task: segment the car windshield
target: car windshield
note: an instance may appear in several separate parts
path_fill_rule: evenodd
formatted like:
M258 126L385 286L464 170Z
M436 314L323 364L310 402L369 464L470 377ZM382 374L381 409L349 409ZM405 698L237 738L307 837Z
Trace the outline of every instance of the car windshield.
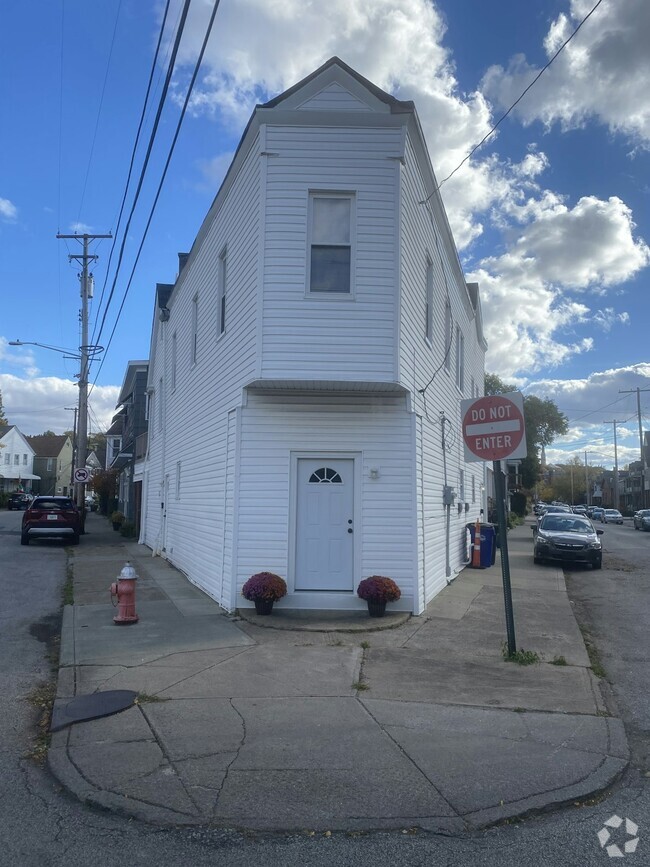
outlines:
M554 532L589 534L594 532L590 523L586 521L564 516L559 514L555 514L544 518L541 524L540 529L545 531Z

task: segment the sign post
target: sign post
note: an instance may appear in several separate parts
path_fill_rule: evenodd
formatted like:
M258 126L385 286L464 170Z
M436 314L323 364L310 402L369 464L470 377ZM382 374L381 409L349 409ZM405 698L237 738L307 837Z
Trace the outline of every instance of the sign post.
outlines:
M508 652L509 656L516 654L516 643L511 589L505 502L505 488L501 464L501 460L523 458L527 455L523 409L523 396L518 392L501 395L495 395L461 402L462 429L466 461L492 461L494 478L504 597Z

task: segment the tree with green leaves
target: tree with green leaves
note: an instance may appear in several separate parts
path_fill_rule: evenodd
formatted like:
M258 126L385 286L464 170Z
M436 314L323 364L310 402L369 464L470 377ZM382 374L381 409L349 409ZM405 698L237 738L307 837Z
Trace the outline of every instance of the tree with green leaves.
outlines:
M522 486L530 490L536 485L540 475L540 465L539 450L553 442L555 438L568 432L568 420L551 399L543 400L533 395L524 395L524 415L526 431L527 457L521 461ZM504 382L496 374L485 374L485 395L504 394L518 390L517 388Z
M6 417L5 417L1 390L0 393L0 425L7 426L9 423Z

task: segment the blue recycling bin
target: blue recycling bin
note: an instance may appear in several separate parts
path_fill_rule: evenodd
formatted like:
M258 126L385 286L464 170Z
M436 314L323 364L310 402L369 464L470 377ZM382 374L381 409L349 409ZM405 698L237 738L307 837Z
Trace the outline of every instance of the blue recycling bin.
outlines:
M479 528L480 560L480 566L473 568L488 568L494 565L496 560L496 547L497 529L493 524L485 523L480 523ZM467 523L467 528L470 532L471 540L471 549L473 554L476 532L476 523Z

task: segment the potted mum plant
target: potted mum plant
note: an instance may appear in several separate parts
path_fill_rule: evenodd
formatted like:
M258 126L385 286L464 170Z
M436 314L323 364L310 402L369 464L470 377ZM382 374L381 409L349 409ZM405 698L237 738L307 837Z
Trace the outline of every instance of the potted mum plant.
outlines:
M360 598L366 600L368 605L368 612L371 617L384 617L387 602L391 602L399 600L401 592L397 584L391 578L375 575L362 580L357 589L357 593Z
M261 572L253 575L243 584L242 595L248 600L254 602L257 615L267 615L271 614L274 602L285 596L287 592L286 582L278 575L268 572Z
M114 530L119 530L121 526L125 519L124 514L120 511L114 511L111 515L110 519Z

